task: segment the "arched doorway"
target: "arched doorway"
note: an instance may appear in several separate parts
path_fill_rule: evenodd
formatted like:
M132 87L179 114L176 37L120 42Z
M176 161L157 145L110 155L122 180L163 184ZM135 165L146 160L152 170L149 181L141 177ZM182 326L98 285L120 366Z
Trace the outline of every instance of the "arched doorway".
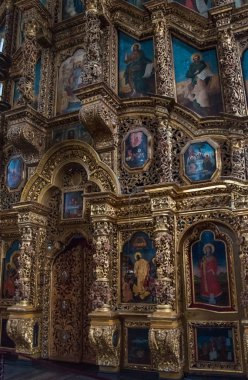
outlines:
M82 236L74 236L62 250L57 255L54 260L51 273L50 312L50 358L56 360L79 362L83 359L84 338L83 333L84 320L86 316L84 311L85 297L85 288L84 284L85 272L85 257L87 249L87 242Z

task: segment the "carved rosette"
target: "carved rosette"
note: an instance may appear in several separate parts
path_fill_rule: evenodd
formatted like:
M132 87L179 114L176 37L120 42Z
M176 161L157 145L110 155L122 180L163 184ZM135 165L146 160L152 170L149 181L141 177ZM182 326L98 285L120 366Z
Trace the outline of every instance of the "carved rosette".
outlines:
M86 2L86 35L86 40L87 52L86 50L87 62L82 73L82 81L83 85L87 85L92 84L98 82L102 80L102 74L101 49L101 24L100 19L98 13L98 4L96 0L91 0Z
M246 102L242 76L242 72L238 47L230 25L231 19L231 12L232 8L228 7L224 10L213 10L212 14L218 30L218 46L217 44L220 68L220 73L222 81L223 95L226 112L238 116L246 116ZM219 5L232 4L226 2Z
M173 182L172 167L172 129L169 125L167 121L160 120L160 124L158 130L158 144L159 156L161 157L160 176L160 182L165 183L169 182Z
M242 141L234 139L232 142L231 160L232 168L232 176L236 178L241 180L245 180L246 178L246 172L245 155L245 151L244 146Z
M38 325L38 327L40 322L39 318L14 318L10 317L7 324L7 332L9 337L15 342L16 346L16 353L25 353L31 355L39 354L40 350L39 332L37 331L35 334L35 326Z
M155 38L155 49L157 56L156 55L157 91L158 95L166 96L174 98L175 96L175 91L173 75L174 70L173 65L172 53L171 42L171 38L167 22L164 15L161 11L157 12L157 11L152 14L152 21L154 26Z
M24 37L25 37L23 45L22 70L22 76L19 81L18 86L20 91L22 95L21 102L23 104L32 104L34 100L34 91L33 91L35 72L35 68L37 61L39 50L37 41L37 37L38 25L37 21L31 18L27 17L27 19L24 25Z
M97 364L104 367L119 367L120 361L120 326L119 322L107 326L93 325L92 324L89 333L89 337L90 343L97 355Z
M173 218L169 215L164 215L160 216L155 216L155 238L156 256L157 270L156 291L156 295L158 304L162 304L171 305L173 309L175 309L176 287L175 260L175 254L173 223Z
M242 234L241 240L240 251L241 271L242 286L241 301L244 308L245 313L247 316L248 304L248 232L246 232Z
M94 226L94 236L93 241L95 249L95 253L93 257L95 268L95 277L96 279L93 284L91 291L91 297L92 305L93 309L101 307L105 304L106 306L112 303L111 299L110 272L110 262L112 254L113 248L113 224L108 221L98 221L93 224Z

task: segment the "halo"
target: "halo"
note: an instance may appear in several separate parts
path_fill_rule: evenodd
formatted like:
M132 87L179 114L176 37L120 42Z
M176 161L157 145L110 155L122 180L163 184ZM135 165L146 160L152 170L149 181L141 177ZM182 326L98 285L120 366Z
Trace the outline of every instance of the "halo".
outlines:
M141 259L142 258L142 254L140 252L136 252L135 255L134 254L136 261L137 259L138 255Z
M203 247L203 251L205 255L206 251L205 253L207 247L211 247L212 251L213 254L215 250L215 249L214 245L210 243L205 244Z
M131 50L133 51L134 46L137 45L138 45L140 51L141 48L141 44L137 42L135 43L131 46Z
M14 262L13 261L14 257L19 256L20 256L20 251L18 250L16 251L14 251L11 256L9 263L12 265L10 266L15 266Z
M193 62L194 57L198 56L200 59L201 61L202 57L202 54L198 52L196 52L192 54L191 57L191 61Z

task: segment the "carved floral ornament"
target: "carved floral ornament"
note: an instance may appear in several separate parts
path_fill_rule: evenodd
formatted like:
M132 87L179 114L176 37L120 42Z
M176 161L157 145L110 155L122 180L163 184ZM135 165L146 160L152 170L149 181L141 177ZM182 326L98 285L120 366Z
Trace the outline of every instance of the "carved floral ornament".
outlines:
M95 182L99 186L102 191L120 193L120 189L119 184L115 175L109 167L101 161L97 153L89 146L83 142L76 142L67 141L59 144L49 150L39 164L35 173L25 187L22 194L21 201L42 201L44 195L52 186L56 186L58 181L58 174L61 168L65 165L73 162L81 164L87 172L89 177L89 181Z

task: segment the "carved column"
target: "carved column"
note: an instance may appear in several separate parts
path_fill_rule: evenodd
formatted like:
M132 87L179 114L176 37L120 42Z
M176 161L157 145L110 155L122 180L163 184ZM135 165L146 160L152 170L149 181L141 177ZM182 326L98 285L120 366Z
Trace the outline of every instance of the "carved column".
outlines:
M14 207L18 212L18 221L21 237L21 243L18 274L19 276L16 281L17 287L16 296L17 304L9 308L10 315L7 327L8 334L15 343L17 352L40 356L40 350L41 316L40 312L42 305L42 286L40 281L38 281L39 275L43 269L43 265L46 237L46 215L47 211L43 207L26 204L27 205L18 205Z
M101 55L101 24L99 16L99 5L97 0L86 0L86 26L85 28L86 32L87 62L85 66L82 75L82 81L83 85L87 85L92 84L98 82L102 80L102 62Z
M242 140L238 139L232 139L232 143L231 147L232 147L231 153L231 157L232 173L231 172L232 177L242 180L246 180L246 170L245 157L245 153L244 144Z
M95 266L95 280L92 287L91 291L91 295L92 305L93 309L101 307L104 305L112 305L113 303L112 297L111 280L111 274L110 270L111 260L113 253L114 243L113 241L115 232L113 222L105 220L107 221L97 221L93 223L94 232L93 239L94 244L95 248L95 253L93 257Z
M14 8L14 4L13 0L7 0L6 3L6 7L5 26L5 43L3 52L6 57L7 55L7 57L11 55L12 40L13 32L13 26Z
M218 35L218 42L217 46L219 58L220 70L220 74L222 81L223 94L224 100L225 112L238 116L246 116L246 105L245 92L243 83L240 56L234 35L231 26L232 4L226 1L218 1L218 5L222 5L224 6L211 9L211 14L216 24Z
M37 39L38 24L36 20L28 16L24 25L24 41L22 50L23 54L22 59L22 76L19 81L18 86L20 91L22 95L21 104L33 104L34 98L34 89L35 67L37 62L39 50L38 46ZM25 18L25 12L24 15Z
M161 161L160 172L160 182L163 183L173 182L172 167L172 129L170 125L169 126L169 122L168 118L167 120L160 119L159 123L159 127L157 131L158 135L158 150Z
M163 96L174 98L175 96L175 90L173 74L174 70L173 64L171 42L171 38L166 17L162 11L155 10L152 14L152 22L154 26L155 46L156 63L157 71L156 69L157 77L157 94Z
M181 379L183 374L184 357L183 348L183 332L181 323L176 314L169 305L158 305L156 310L151 317L151 325L149 333L149 343L152 355L152 359L155 369L159 372L160 378L173 379Z
M159 215L154 214L154 232L156 252L157 275L156 286L156 295L158 304L169 305L175 310L176 308L176 270L175 272L176 264L175 252L174 231L174 218L171 212L161 210L164 208L170 208L174 202L168 197L160 195L164 198L158 199L152 199L152 208L154 212L156 208L160 209Z

